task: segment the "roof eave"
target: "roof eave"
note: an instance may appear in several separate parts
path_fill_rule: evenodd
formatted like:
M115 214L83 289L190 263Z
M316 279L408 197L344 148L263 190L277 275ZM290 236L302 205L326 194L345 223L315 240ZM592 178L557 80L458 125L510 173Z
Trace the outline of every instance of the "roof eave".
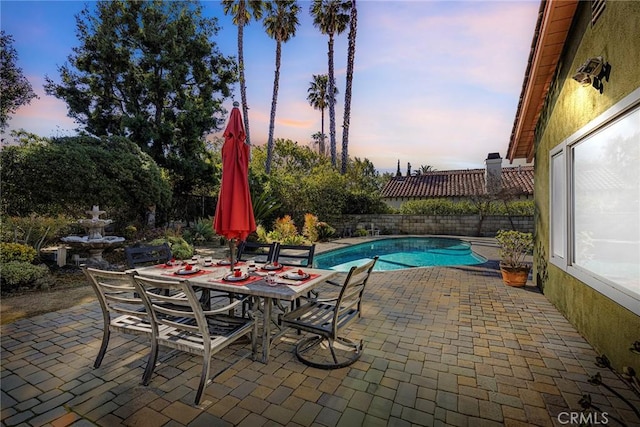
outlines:
M535 130L543 105L548 93L551 81L555 73L579 0L542 0L526 71L506 157L511 162L517 158L526 158L527 162L532 162L534 155L534 142Z

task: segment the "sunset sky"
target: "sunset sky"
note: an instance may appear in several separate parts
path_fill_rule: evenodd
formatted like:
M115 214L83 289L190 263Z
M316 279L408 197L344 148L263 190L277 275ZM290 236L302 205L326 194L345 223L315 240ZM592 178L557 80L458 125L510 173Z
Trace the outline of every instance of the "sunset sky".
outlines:
M403 174L409 161L414 170L425 164L439 170L482 168L488 152L498 152L505 157L539 9L539 1L382 1L358 0L358 22L349 150L349 155L370 159L379 171L395 171L399 159ZM18 111L9 122L9 130L22 128L42 136L71 136L77 126L67 115L65 102L44 94L45 75L59 81L58 67L65 63L73 48L80 44L75 35L75 16L83 9L85 1L4 1L0 3L1 29L13 37L19 65L40 98ZM292 139L303 145L311 144L311 135L320 131L320 112L313 109L305 99L313 74L327 73L327 38L314 27L309 13L310 1L301 1L300 23L295 38L283 45L275 137ZM251 138L254 145L264 144L267 140L275 64L275 42L266 35L261 23L253 22L245 30L245 55ZM336 129L338 148L341 144L347 48L346 32L337 37L335 48L335 67L337 88ZM237 55L237 31L217 1L203 1L204 14L218 17L221 30L215 40L224 55ZM329 117L325 115L325 131L328 135ZM239 85L233 97L240 102ZM233 99L224 105L230 111Z

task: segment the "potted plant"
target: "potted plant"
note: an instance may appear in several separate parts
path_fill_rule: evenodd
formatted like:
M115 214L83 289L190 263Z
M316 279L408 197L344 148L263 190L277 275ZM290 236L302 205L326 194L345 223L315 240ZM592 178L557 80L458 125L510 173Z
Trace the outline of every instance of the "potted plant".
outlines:
M500 246L500 252L501 260L500 265L503 281L510 286L520 287L525 285L531 268L530 264L524 262L526 255L532 251L533 247L533 238L532 233L526 233L513 230L499 230L496 235L496 239Z

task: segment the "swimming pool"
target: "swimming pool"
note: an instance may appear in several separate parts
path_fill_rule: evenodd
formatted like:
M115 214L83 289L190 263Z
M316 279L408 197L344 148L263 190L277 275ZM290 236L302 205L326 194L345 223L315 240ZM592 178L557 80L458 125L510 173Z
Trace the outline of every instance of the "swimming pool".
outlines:
M313 263L314 267L339 271L348 271L352 266L363 264L375 256L380 256L373 271L386 271L417 267L436 266L471 265L483 263L487 260L474 253L469 243L456 238L426 237L401 237L375 240L325 252L315 255Z

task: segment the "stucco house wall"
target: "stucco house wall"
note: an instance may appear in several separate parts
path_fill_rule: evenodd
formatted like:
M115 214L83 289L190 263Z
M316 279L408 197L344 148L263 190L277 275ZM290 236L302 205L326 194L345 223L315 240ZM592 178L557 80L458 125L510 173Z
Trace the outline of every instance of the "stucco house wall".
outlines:
M607 355L617 370L621 370L623 366L631 366L638 370L638 356L629 351L630 344L640 339L640 316L626 308L567 273L550 262L550 151L640 86L640 1L608 1L604 12L595 25L591 25L591 2L579 2L571 29L560 60L558 73L552 83L537 126L535 160L535 203L536 207L535 228L534 278L537 284L548 298L598 351ZM592 87L583 87L571 78L575 71L586 59L595 56L603 56L612 68L609 81L605 83L602 95Z

